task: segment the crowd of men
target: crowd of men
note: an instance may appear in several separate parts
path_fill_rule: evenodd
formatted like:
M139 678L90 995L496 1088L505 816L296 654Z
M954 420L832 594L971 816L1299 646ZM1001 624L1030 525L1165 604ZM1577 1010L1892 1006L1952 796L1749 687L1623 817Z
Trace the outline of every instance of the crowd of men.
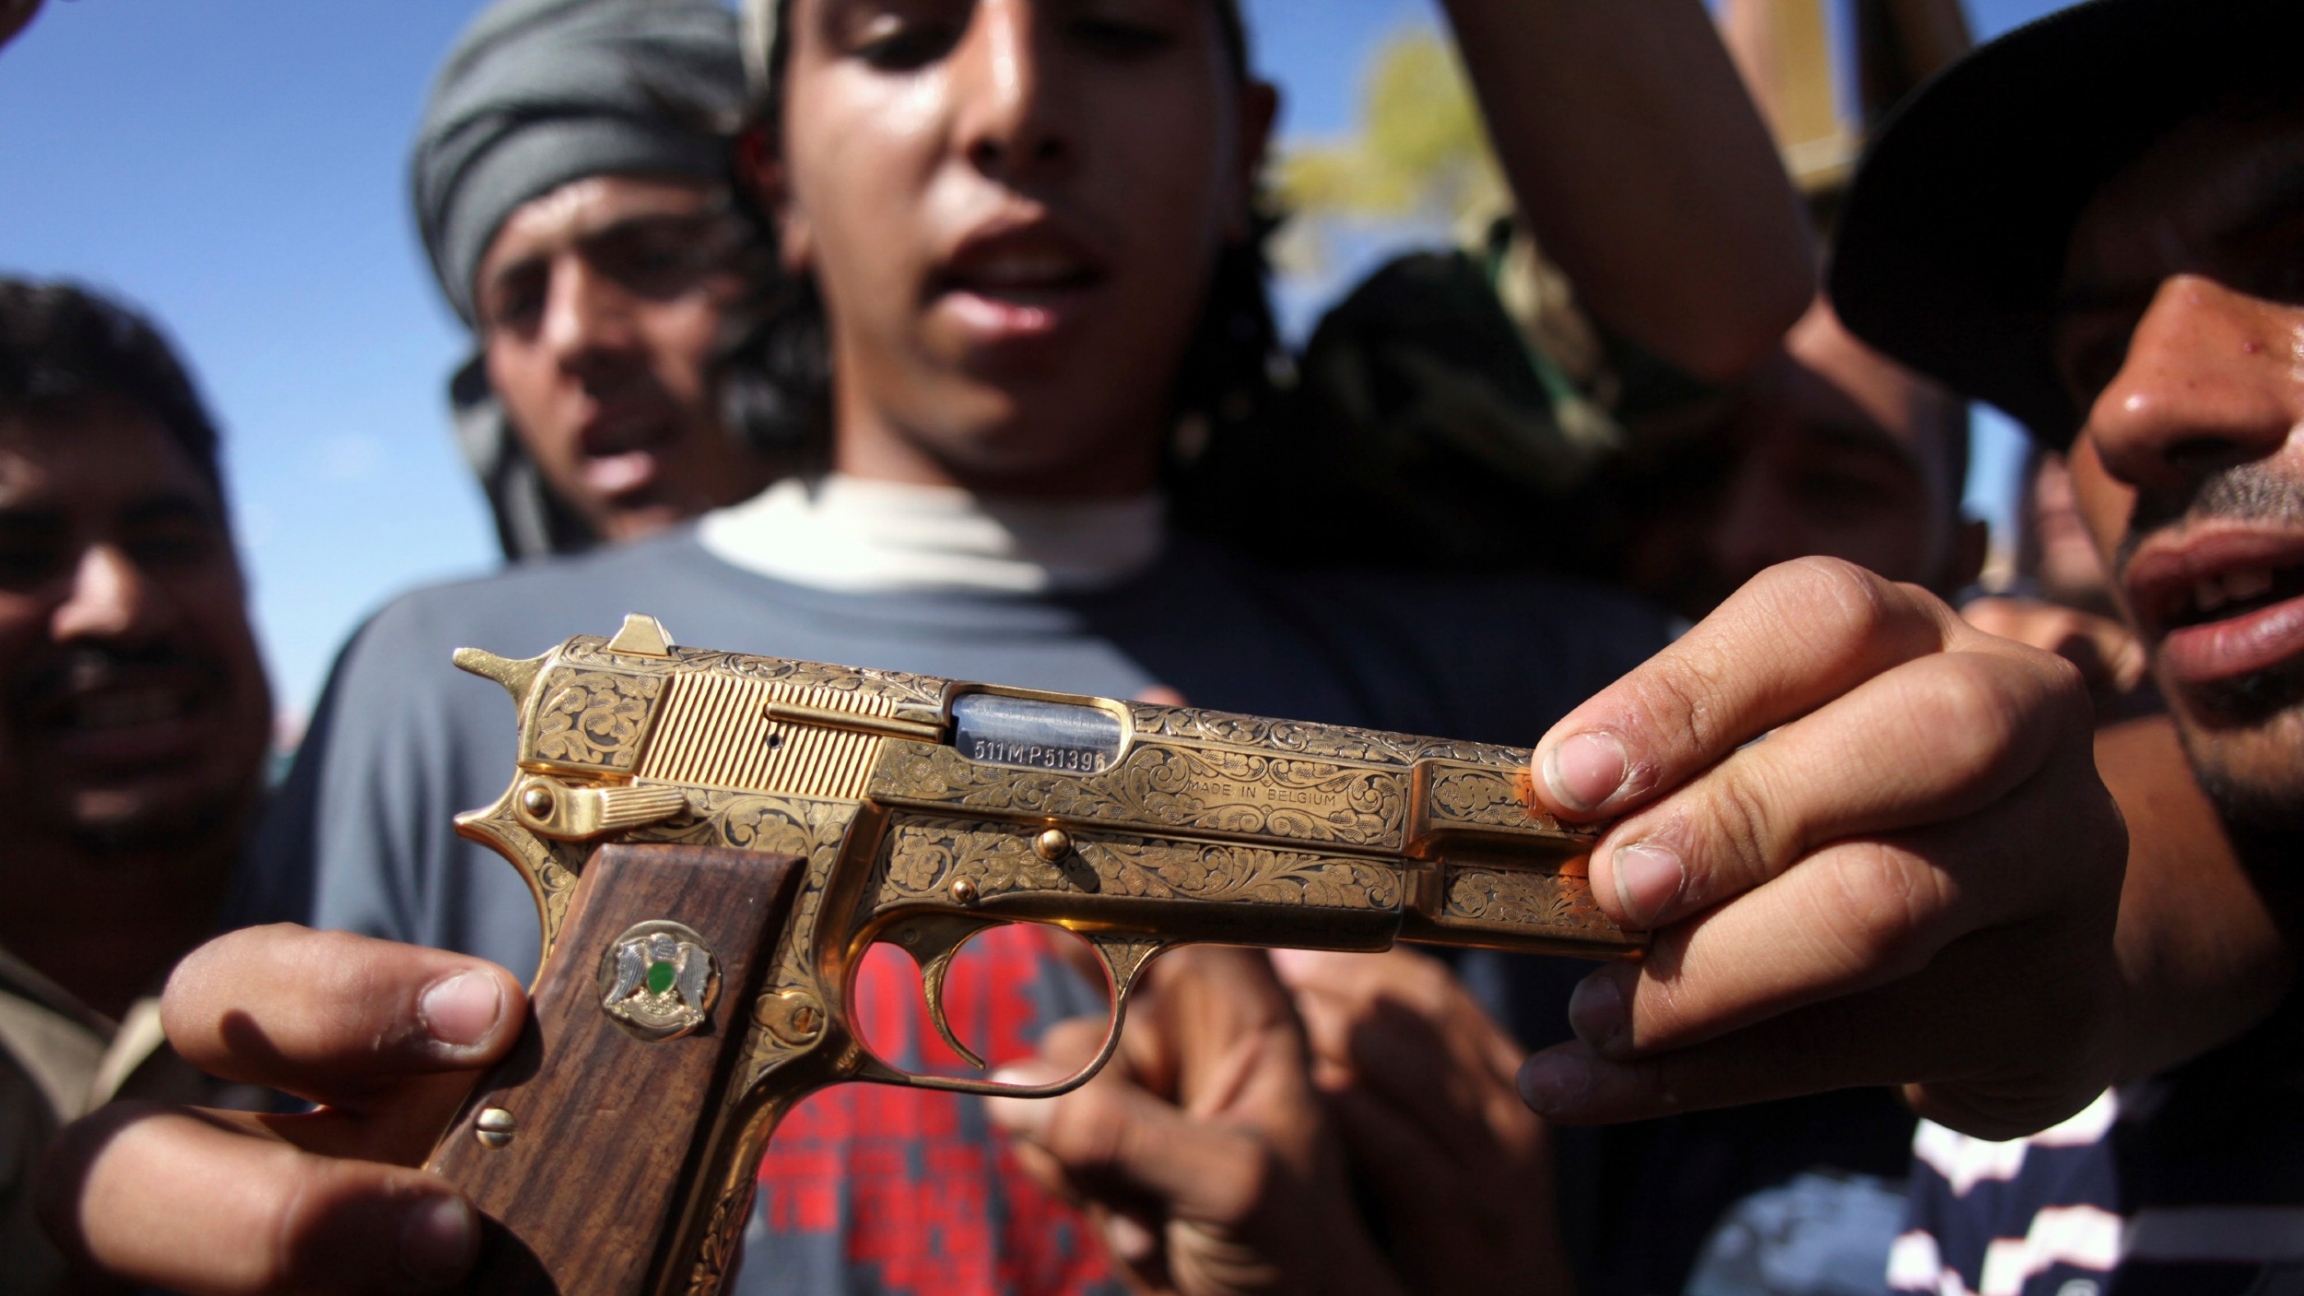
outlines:
M1652 946L1638 963L1192 949L1162 958L1111 1067L1061 1099L991 1101L843 1085L794 1111L768 1148L734 1286L748 1292L2022 1293L2304 1292L2304 1150L2288 873L2304 835L2303 87L2288 57L2304 14L2273 0L2087 0L1980 49L1914 96L1871 145L1820 262L1775 148L1702 4L1445 3L1514 200L1489 242L1385 266L1289 357L1265 301L1261 172L1276 105L1234 0L936 2L637 0L498 0L449 54L412 150L416 227L474 352L450 383L454 430L495 513L506 569L396 599L348 643L286 782L261 791L269 708L230 535L214 422L151 322L74 285L0 280L0 794L16 847L0 859L0 1290L448 1290L481 1244L472 1206L418 1166L470 1079L513 1048L540 939L528 886L450 822L502 792L516 737L496 688L449 666L459 645L523 655L647 610L696 645L1525 745L1539 809L1604 829L1591 861L1594 896ZM1034 928L974 940L953 973L1004 1080L1055 1079L1095 1052L1104 994ZM1960 516L1968 399L2014 414L2053 463L2097 565L2046 528L2029 595L1952 609L1983 563L1982 530ZM927 1061L917 985L868 964L851 1009L900 1066Z

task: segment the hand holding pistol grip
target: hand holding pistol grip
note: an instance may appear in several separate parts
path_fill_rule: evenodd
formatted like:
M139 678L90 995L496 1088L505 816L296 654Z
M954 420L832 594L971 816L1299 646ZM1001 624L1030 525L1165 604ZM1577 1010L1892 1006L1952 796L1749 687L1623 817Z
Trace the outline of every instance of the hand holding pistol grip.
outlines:
M531 661L461 649L457 663L510 689L519 709L519 767L503 798L457 823L518 866L537 900L545 943L529 1046L480 1085L437 1149L431 1165L467 1188L502 1229L490 1257L564 1293L712 1293L719 1285L748 1212L757 1160L782 1112L813 1090L851 1079L1011 1096L1053 1096L1081 1083L1111 1054L1136 977L1160 949L1191 942L1377 951L1399 939L1595 957L1635 956L1643 939L1616 928L1592 902L1585 867L1593 836L1530 811L1526 750L676 647L654 620L634 615L613 639L578 637ZM900 1070L877 1058L849 1026L849 991L866 949L891 942L917 959L932 1021L961 1057L977 1060L946 1022L941 993L955 953L977 932L1021 920L1073 931L1101 956L1114 1006L1103 1055L1065 1083L1027 1089Z

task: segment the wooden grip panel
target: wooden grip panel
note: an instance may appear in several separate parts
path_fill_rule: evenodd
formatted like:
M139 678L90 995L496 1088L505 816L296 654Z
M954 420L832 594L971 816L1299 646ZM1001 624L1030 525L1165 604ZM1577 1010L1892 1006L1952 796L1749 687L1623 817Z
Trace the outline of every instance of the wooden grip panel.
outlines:
M555 949L532 992L530 1017L514 1054L479 1084L427 1165L457 1185L491 1221L472 1291L557 1292L564 1296L633 1296L644 1291L705 1150L762 971L773 955L798 870L796 857L727 849L654 844L603 846L586 865ZM697 946L711 957L710 977L695 965ZM677 1037L651 1039L696 1021L701 1000L701 1022Z

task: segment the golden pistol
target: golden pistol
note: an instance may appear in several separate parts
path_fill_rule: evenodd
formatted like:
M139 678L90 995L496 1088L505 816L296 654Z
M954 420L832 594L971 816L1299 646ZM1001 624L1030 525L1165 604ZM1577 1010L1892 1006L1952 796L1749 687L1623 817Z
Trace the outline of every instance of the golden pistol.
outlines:
M780 1116L811 1091L850 1080L1019 1097L1054 1096L1082 1083L1112 1055L1136 979L1163 948L1193 942L1374 952L1401 940L1591 957L1627 957L1643 945L1595 907L1585 872L1593 835L1531 811L1526 750L678 647L652 618L631 616L614 638L578 637L531 661L459 649L457 665L504 684L519 707L518 768L496 804L458 817L458 832L502 852L529 882L542 919L544 956L517 1053L479 1084L435 1149L429 1166L460 1185L491 1220L481 1287L565 1293L711 1293L721 1284L749 1213L758 1160ZM982 1066L946 1020L942 991L955 954L976 933L1016 921L1069 930L1092 948L1109 982L1110 1021L1101 1054L1066 1082L1029 1088L897 1068L875 1054L851 1024L851 989L868 948L887 942L916 959L931 1020L956 1053Z

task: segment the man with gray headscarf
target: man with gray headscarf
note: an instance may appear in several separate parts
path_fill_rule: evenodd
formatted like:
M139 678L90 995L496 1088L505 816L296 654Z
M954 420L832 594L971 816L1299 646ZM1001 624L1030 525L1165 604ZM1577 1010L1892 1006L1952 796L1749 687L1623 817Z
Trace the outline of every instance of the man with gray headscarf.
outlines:
M485 11L456 44L434 86L412 156L412 192L424 244L445 297L474 335L478 349L450 384L458 440L487 493L506 555L515 559L624 541L758 492L773 476L769 462L721 419L711 372L726 310L745 294L750 274L744 225L730 210L725 180L728 134L745 95L733 15L710 0L503 0Z

